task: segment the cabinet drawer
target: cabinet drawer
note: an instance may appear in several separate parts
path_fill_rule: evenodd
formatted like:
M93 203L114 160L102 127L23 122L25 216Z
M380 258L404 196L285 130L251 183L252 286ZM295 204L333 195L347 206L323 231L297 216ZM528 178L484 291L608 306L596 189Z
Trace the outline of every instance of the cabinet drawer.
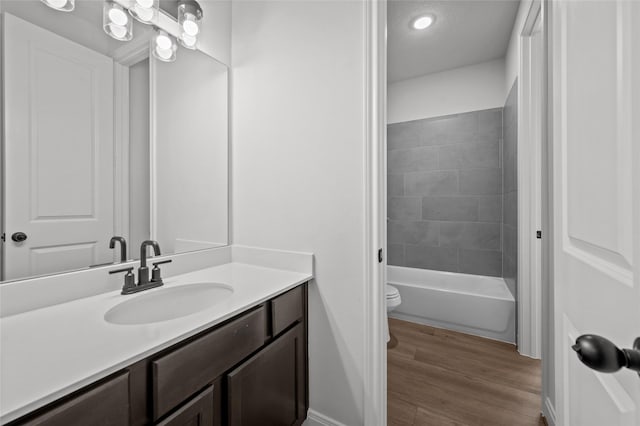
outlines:
M23 422L18 422L19 425L30 426L69 426L76 425L80 426L91 425L101 426L122 425L129 425L129 373L125 372L80 394L52 409Z
M157 426L182 426L186 425L201 426L210 426L214 424L214 386L210 386L186 403L174 413L164 420L158 423Z
M271 302L271 313L272 335L276 336L292 324L303 318L303 286L299 286L275 298Z
M257 309L151 362L153 383L153 420L156 420L177 406L183 401L204 387L231 367L263 345L267 336L266 329L266 309L262 306Z

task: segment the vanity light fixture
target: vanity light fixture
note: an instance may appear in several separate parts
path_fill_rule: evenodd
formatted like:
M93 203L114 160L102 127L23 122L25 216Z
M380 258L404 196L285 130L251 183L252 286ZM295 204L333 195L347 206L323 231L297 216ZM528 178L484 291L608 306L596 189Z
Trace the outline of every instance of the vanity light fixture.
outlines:
M43 3L52 8L59 11L70 12L74 10L75 6L75 0L41 0Z
M156 28L156 35L151 40L150 48L154 57L159 60L165 62L172 62L176 60L177 45L175 41L166 31Z
M155 25L156 33L150 42L150 49L153 56L159 60L166 62L172 62L176 60L177 43L175 38L164 30L157 27L159 18L159 0L105 0L103 7L103 28L106 33L113 38L120 41L130 41L133 37L133 21L130 16L146 25ZM178 42L184 47L193 50L197 48L198 37L201 32L203 13L201 6L196 0L177 0L177 20L179 32L172 30L172 34L176 34ZM75 0L40 0L46 5L57 10L71 12L75 6ZM165 13L165 15L175 23L175 18Z
M159 0L134 0L132 5L129 9L129 13L138 21L149 25L153 23L156 18L158 14L159 6Z
M103 11L103 28L106 33L116 40L124 41L128 41L133 38L132 21L129 16L121 5L109 0L104 2Z
M429 27L434 23L435 19L436 18L432 15L423 15L414 19L411 23L411 27L414 29L419 30L423 30Z
M203 15L201 7L197 1L193 0L180 0L178 8L178 22L180 26L181 32L180 38L184 47L195 48L197 37L200 32L202 19Z

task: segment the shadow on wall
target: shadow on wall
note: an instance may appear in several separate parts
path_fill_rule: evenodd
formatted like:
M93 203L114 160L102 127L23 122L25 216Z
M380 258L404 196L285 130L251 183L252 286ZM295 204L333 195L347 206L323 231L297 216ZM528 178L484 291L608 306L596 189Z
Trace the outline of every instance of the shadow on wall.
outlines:
M393 265L483 275L502 276L502 242L501 233L502 211L502 107L441 117L392 124L388 125L388 242L389 264Z

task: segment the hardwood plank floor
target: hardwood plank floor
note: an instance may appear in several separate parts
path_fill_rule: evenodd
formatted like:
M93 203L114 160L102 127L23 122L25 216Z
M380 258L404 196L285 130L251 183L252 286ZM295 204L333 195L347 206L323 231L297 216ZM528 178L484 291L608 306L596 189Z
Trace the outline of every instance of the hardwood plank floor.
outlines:
M541 361L520 356L513 345L478 337L390 318L390 330L394 346L388 350L388 426L481 426L485 425L536 426L545 424L540 415L541 395Z

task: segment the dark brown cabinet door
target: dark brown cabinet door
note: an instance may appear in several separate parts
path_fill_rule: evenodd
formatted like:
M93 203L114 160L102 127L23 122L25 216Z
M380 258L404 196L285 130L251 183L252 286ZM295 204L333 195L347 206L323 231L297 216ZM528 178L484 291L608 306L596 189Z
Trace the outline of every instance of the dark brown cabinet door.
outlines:
M192 399L174 413L164 420L158 423L157 426L214 426L214 415L219 415L219 413L214 413L214 387L210 386Z
M21 426L83 426L87 425L104 426L124 426L129 425L129 372L123 372L94 386L90 389L82 392L54 408L50 409L43 413L27 420L16 422Z
M164 416L196 392L223 374L243 359L264 345L267 332L267 317L265 308L262 306L249 313L245 314L205 335L170 352L152 361L151 366L153 385L153 419L156 420Z
M279 426L300 425L306 416L305 389L306 375L304 327L298 324L230 373L227 377L228 395L227 393L228 419L229 426Z

